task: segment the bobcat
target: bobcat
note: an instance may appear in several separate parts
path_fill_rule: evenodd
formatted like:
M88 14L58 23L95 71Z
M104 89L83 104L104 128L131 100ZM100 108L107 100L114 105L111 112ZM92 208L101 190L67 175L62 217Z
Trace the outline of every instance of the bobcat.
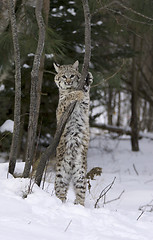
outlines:
M89 106L90 100L89 95L90 85L92 82L92 75L93 74L89 73L84 85L84 91L78 90L77 89L79 83L82 75L78 72L78 68L79 62L77 61L72 65L63 65L61 66L54 63L54 67L57 73L55 76L55 82L59 90L59 101L57 110L56 115L57 116L57 125L62 114L65 110L69 104L77 100L76 106L68 120L66 124L65 129L61 137L56 153L57 161L56 166L55 189L56 196L64 202L66 201L66 197L70 181L72 180L76 197L75 202L73 203L84 205L86 188L86 180L87 158L87 154L89 139Z

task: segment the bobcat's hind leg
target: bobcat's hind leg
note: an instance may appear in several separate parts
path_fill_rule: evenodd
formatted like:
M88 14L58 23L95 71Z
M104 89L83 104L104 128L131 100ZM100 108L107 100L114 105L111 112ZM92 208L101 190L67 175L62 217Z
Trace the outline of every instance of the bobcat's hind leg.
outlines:
M75 169L77 170L74 169L73 180L74 189L76 197L75 202L73 203L78 204L85 206L84 205L85 200L86 188L86 173L85 169L81 168L83 169L77 169L79 170Z
M64 179L62 175L59 173L56 174L55 183L55 193L58 198L63 202L67 201L66 200L67 193L69 185L69 183L68 179Z
M56 170L55 185L55 193L58 198L63 202L65 202L66 201L67 193L69 186L69 185L71 178L71 166L70 161L67 160L69 159L63 159L58 153L59 158L57 160Z

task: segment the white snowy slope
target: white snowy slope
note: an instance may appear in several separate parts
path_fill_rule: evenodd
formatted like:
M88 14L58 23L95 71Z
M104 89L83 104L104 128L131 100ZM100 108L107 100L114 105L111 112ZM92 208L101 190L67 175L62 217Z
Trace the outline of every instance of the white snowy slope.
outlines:
M144 139L140 140L140 152L134 154L130 150L130 139L117 139L111 140L109 136L104 136L98 135L91 138L90 149L88 155L88 169L95 167L102 167L102 175L95 177L95 180L90 180L91 188L90 194L87 189L86 202L85 207L79 206L73 204L74 198L73 190L71 186L68 195L68 200L64 205L55 197L54 190L54 173L49 174L45 185L44 190L34 185L31 194L26 198L22 199L29 187L29 179L13 178L11 175L7 176L8 163L0 163L0 239L3 240L62 240L141 240L153 240L153 213L150 206L153 205L153 145L152 141ZM116 178L111 190L107 193L104 205L102 198L98 203L98 208L94 208L95 203L101 191L113 181L114 177ZM17 163L16 172L22 172L23 168L23 163ZM107 202L119 197L123 190L125 191L118 200ZM141 211L139 210L140 206L144 212L140 217Z

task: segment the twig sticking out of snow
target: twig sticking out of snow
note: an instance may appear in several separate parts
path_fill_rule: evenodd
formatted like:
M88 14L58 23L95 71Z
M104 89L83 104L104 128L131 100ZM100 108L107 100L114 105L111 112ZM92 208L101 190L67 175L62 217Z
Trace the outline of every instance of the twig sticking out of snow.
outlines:
M98 198L97 199L95 204L94 207L97 208L98 202L99 202L101 198L103 198L112 187L113 186L116 179L116 177L114 177L113 181L111 182L113 183L111 183L102 190Z
M137 221L139 220L142 215L143 215L145 211L142 211L140 215L138 216Z
M104 198L104 204L107 204L114 201L119 200L125 191L126 190L123 190L118 197L108 201L107 202ZM105 196L106 196L106 195L105 194Z
M139 207L139 209L141 212L142 213L138 216L137 220L139 220L142 215L146 212L153 212L153 204L151 204L153 201L152 199L150 202L150 203L147 204Z
M133 164L133 167L137 175L139 175L139 174L135 166L135 164Z
M143 183L147 184L151 182L153 182L153 179L146 181Z
M72 218L69 223L65 229L64 233L65 232L66 232L72 222Z

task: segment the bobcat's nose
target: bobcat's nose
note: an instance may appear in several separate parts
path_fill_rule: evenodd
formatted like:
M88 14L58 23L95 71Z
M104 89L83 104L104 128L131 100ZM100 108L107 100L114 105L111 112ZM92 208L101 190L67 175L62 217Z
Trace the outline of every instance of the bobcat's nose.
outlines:
M69 85L71 83L71 79L69 78L67 78L66 81Z

